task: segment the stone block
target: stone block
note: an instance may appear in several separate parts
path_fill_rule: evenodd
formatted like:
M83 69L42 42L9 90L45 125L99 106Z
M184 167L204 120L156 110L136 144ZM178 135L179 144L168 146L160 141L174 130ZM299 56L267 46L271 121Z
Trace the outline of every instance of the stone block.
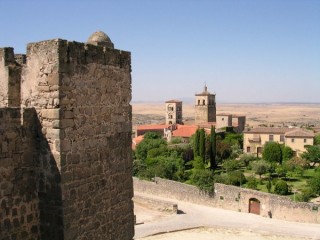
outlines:
M71 144L70 140L61 140L60 143L60 151L65 152L70 151L71 149Z
M61 120L60 121L60 128L65 129L63 128L74 127L75 124L73 119L63 119Z
M61 114L61 110L59 109L42 109L41 111L41 115L43 118L50 119L59 119Z
M67 119L71 119L74 118L74 114L73 111L69 111L65 110L67 111L63 111L63 118Z
M63 137L63 131L59 130L61 129L48 128L46 131L46 137L52 139L61 139L59 138Z
M3 153L7 153L8 151L8 143L6 142L2 142L2 148L1 146L2 152Z

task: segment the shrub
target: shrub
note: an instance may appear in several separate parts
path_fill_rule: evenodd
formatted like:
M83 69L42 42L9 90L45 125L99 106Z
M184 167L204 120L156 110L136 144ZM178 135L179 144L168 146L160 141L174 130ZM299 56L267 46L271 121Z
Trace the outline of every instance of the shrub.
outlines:
M183 142L183 141L181 137L174 137L173 139L172 137L171 144L179 144Z
M260 178L260 183L262 180L261 175L262 177L262 175L267 173L270 167L270 164L264 160L260 160L252 163L252 167L256 175L257 174L258 174Z
M307 189L303 189L301 192L301 194L297 194L296 196L296 200L302 202L310 202L308 201L312 198L313 194L312 190L309 188L305 188Z
M256 190L257 188L258 183L257 179L253 176L249 176L247 179L247 188Z
M278 180L276 183L274 190L275 193L281 195L287 195L289 192L289 188L287 183L283 180Z
M231 185L237 186L241 186L241 185L246 183L247 180L244 175L241 171L233 171L228 174L229 176L229 181Z
M234 171L226 174L222 174L216 177L215 180L216 182L224 184L229 185L239 186L246 183L247 180L246 179L244 175L241 171Z
M240 167L239 161L237 160L227 160L223 162L223 167L227 172L236 170L237 169Z
M197 186L199 189L208 192L212 192L214 187L214 177L213 172L207 169L194 169L190 177L190 183Z
M215 182L229 185L229 178L228 174L222 173L224 174L217 175L215 178Z
M312 193L317 194L315 195L320 195L320 172L316 172L316 173L308 182L309 185L312 191Z
M272 183L270 179L269 179L266 185L266 187L269 193L271 192L272 187Z
M256 159L255 156L254 156L250 154L245 154L241 155L241 156L239 161L246 167L248 167L250 163L251 162L255 160Z

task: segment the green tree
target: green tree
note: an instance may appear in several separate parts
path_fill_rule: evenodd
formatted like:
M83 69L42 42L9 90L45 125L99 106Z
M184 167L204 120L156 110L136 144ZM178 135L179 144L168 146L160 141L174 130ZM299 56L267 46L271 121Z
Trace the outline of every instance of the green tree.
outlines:
M242 154L239 161L246 167L248 167L250 163L254 161L256 158L256 157L250 154Z
M314 140L314 145L320 145L320 134L316 134L318 135L315 135Z
M226 133L223 141L231 145L236 145L240 147L240 149L243 145L243 134L239 134L233 133L227 132L229 133Z
M257 179L253 176L249 176L247 179L247 188L255 190L257 189L258 183Z
M231 154L232 150L231 149L231 145L220 140L218 142L217 140L217 144L216 147L217 145L216 156L216 160L218 160L219 159L221 163L224 160L229 158Z
M303 175L304 170L308 168L309 165L307 160L303 159L299 157L295 157L285 162L284 166L287 171L288 176L292 176L294 177L298 176L302 177Z
M226 171L227 172L233 171L239 169L240 167L240 162L237 160L227 160L223 162L222 166Z
M246 183L247 180L244 175L241 171L233 171L228 173L229 177L229 181L231 185L237 186L241 186Z
M197 156L197 158L196 156L192 162L193 169L205 169L205 165L201 157Z
M216 136L215 127L213 126L211 126L210 143L209 147L210 151L209 149L210 159L210 169L213 170L216 168Z
M195 133L194 140L194 157L199 156L200 156L199 146L200 140L200 131L198 128Z
M280 144L276 142L269 142L265 143L262 155L264 160L265 160L271 163L280 163L281 165L282 157L282 153Z
M269 163L264 160L260 160L252 163L252 167L255 173L255 174L259 175L260 181L261 183L262 181L262 175L268 172L270 165Z
M290 146L281 145L282 157L282 163L290 159L294 156L294 152L293 152L292 148L288 147Z
M183 177L184 168L183 161L182 159L175 156L171 156L167 157L163 156L159 156L157 157L151 158L147 158L145 162L146 166L143 170L139 172L138 176L143 177L141 178L151 179L155 176L172 180L180 181L178 180L184 180Z
M207 169L195 169L191 171L193 172L192 173L190 177L190 183L197 186L199 189L208 192L213 192L214 184L214 177L213 172Z
M287 174L287 169L283 166L277 166L275 170L279 178L285 178Z
M199 155L202 159L204 163L205 162L206 150L205 152L206 138L205 132L203 128L201 128L200 131L199 149Z
M224 173L216 176L215 181L218 183L220 183L228 185L241 186L247 182L247 180L244 175L241 171L231 171L233 172Z
M287 195L289 192L289 188L287 183L283 180L278 180L275 185L274 191L276 194L283 195Z
M266 187L268 191L268 193L270 193L272 188L272 183L270 179L269 179L266 185Z
M167 143L159 134L151 132L149 132L144 135L144 139L137 145L135 152L135 158L143 161L147 158L148 152L149 151L152 149L154 149L167 146Z
M311 187L307 187L307 188L301 190L301 193L296 196L297 201L304 202L309 202L309 201L312 197L314 195L311 189L309 188Z
M313 166L318 163L320 163L320 145L316 145L312 146L313 145L307 145L309 146L305 146L305 147L307 151L302 154L301 157L305 159L311 163L313 163Z
M313 193L317 195L320 195L320 172L317 172L308 182L308 184L312 192Z
M162 139L162 136L157 132L147 132L144 134L144 138L145 140L148 139Z

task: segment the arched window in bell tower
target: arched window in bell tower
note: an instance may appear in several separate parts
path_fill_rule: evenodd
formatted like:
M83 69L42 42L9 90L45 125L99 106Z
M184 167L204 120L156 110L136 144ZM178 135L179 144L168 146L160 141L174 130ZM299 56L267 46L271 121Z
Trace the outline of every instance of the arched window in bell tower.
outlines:
M205 105L205 100L203 100L203 105Z

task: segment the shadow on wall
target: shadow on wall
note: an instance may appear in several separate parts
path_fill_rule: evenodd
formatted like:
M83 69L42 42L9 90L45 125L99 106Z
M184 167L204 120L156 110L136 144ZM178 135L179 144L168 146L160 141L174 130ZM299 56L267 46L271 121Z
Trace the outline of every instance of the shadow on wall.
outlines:
M21 117L20 108L2 108L0 112L0 184L1 188L0 193L0 239L63 239L62 204L61 183L60 173L55 160L50 150L49 144L42 133L42 128L35 109L32 108L23 110L23 123L21 126Z

